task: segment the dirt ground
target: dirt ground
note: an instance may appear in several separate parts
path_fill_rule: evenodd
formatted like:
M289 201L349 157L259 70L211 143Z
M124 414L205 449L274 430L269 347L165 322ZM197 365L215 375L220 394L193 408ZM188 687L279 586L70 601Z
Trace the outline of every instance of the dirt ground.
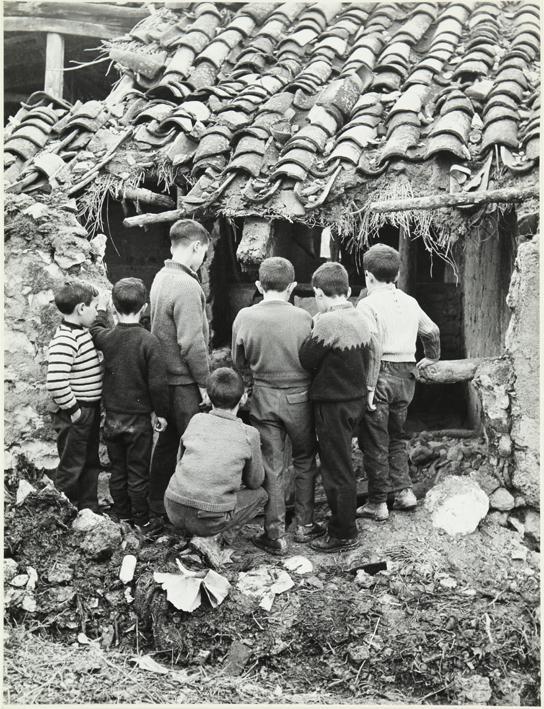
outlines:
M280 570L284 561L253 548L249 538L260 530L260 522L247 526L234 544L234 555L219 571L233 584L225 601L214 610L206 603L191 614L175 610L152 578L153 571L177 572L176 557L197 569L207 565L170 529L156 541L143 540L127 527L120 528L122 543L104 558L92 559L70 526L76 511L48 487L40 472L21 465L6 481L5 557L15 560L19 575L30 565L36 570L35 610L25 610L18 596L8 601L5 625L4 700L10 704L51 703L400 703L540 705L539 552L524 545L520 534L487 517L474 534L454 538L433 527L422 502L414 514L394 512L387 523L359 520L361 545L350 553L327 555L314 552L306 545L292 543L290 556L304 555L314 568L304 575L289 571L294 587L276 596L270 612L235 587L241 573L263 565ZM128 603L118 573L123 556L131 550L139 557L134 582L130 588L135 602ZM374 561L385 561L388 569L358 581L356 567ZM21 476L38 488L18 507L13 501ZM141 668L131 659L149 656L159 663L162 674ZM327 510L320 491L316 518L324 520Z

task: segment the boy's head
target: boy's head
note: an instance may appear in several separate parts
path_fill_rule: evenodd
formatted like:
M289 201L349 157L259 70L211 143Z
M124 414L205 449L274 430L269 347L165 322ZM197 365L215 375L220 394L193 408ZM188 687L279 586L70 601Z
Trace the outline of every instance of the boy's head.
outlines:
M55 303L59 311L71 322L89 327L93 324L97 313L96 308L97 304L98 290L90 284L77 279L68 279L55 291Z
M363 256L363 266L368 287L372 287L376 283L392 283L396 281L400 266L400 254L396 249L384 244L375 244L367 250Z
M232 410L237 408L239 404L243 404L247 398L243 381L239 374L233 369L226 367L222 367L215 370L209 375L206 388L210 401L215 408L221 409Z
M195 271L201 267L206 255L210 238L208 231L200 224L194 220L186 219L182 219L175 222L170 229L171 251L173 258Z
M349 284L349 278L346 269L339 262L328 262L321 265L314 273L312 277L312 284L318 309L321 313L327 311L333 304L339 300L345 300L350 297L351 291Z
M256 283L257 288L263 295L270 292L283 294L287 300L290 296L292 291L296 286L294 267L291 262L284 258L280 257L270 257L262 261L259 270L259 279Z
M137 278L130 277L121 279L114 284L112 291L112 302L118 314L123 315L135 315L141 313L147 301L147 290L142 280Z

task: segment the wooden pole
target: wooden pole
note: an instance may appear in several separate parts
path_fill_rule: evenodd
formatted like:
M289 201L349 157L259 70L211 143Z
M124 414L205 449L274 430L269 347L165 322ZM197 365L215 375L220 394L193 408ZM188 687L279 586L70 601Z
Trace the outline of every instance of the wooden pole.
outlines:
M64 77L63 73L64 65L64 37L60 34L51 32L47 34L46 47L46 56L45 73L44 90L54 96L60 98L63 96L63 81Z
M399 234L399 242L400 268L397 283L398 288L409 295L413 295L415 288L416 265L415 260L415 246L408 232L401 226Z
M428 384L449 384L473 380L478 366L485 360L481 359L461 359L459 360L442 360L426 368L420 369L416 369L416 380L421 383Z
M159 194L145 188L128 188L119 190L124 198L139 202L143 202L150 205L160 207L175 207L176 205L173 199L167 195Z
M458 193L452 194L448 193L398 200L392 200L372 202L358 211L395 212L422 209L433 209L454 206L504 202L507 203L520 201L539 196L539 188L537 184L526 188L510 188L476 192Z
M148 213L129 217L123 220L123 226L128 227L142 227L147 225L168 222L173 222L180 218L186 216L186 211L183 209L176 209L174 210L166 211L155 214Z

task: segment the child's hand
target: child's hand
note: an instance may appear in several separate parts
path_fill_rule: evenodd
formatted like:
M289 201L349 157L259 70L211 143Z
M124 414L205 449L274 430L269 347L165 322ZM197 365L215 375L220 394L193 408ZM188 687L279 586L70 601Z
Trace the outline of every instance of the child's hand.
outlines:
M372 390L367 392L367 410L370 412L376 411L376 407L377 408L374 404L374 397L375 391L374 389Z
M206 389L202 387L199 387L200 394L202 399L201 404L203 406L211 406L211 402L210 400Z
M160 433L161 432L165 431L167 427L167 421L165 418L156 416L155 419L154 426L154 430Z
M110 300L110 293L107 291L103 291L99 293L97 306L97 310L107 310L109 306Z
M76 423L81 417L82 414L81 409L77 409L76 411L69 415L72 423Z
M415 366L419 369L423 369L432 365L438 362L440 360L438 359L434 359L423 357Z

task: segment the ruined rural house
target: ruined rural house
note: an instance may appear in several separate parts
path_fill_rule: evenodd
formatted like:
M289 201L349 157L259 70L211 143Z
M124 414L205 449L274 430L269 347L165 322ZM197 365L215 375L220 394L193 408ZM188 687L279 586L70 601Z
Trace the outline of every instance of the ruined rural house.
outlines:
M46 89L34 92L15 109L5 130L6 348L6 443L9 467L21 452L41 467L55 465L44 380L46 345L59 318L52 303L54 284L70 273L104 285L128 274L142 277L148 286L169 253L168 228L176 218L190 216L203 222L214 236L202 275L208 298L215 350L228 347L232 320L239 308L256 301L254 281L259 262L268 255L283 255L294 262L298 284L294 302L312 309L310 274L324 259L338 259L348 267L356 299L364 286L360 255L377 239L401 249L400 286L417 297L442 330L443 363L427 371L427 382L419 384L411 416L411 428L483 428L487 437L491 486L506 488L517 506L538 507L538 287L539 21L538 0L502 2L343 3L326 0L315 3L170 3L124 8L140 15L132 28L103 34L100 59L92 71L116 78L104 99L63 90L63 57L57 34L47 38ZM40 25L52 33L73 31L52 22Z

